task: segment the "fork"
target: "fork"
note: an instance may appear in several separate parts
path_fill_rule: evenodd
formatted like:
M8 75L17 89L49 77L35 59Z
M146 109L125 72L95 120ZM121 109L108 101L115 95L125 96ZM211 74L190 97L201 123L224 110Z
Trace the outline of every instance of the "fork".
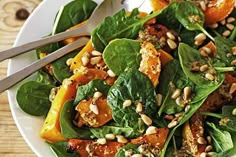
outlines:
M11 49L0 52L0 57L1 55L0 61L21 54L25 52L36 48L47 44L60 41L67 38L79 36L83 36L90 35L91 31L107 16L112 15L122 8L123 8L123 5L122 5L120 0L104 0L95 10L92 14L88 21L88 22L78 29L73 30L64 32L59 34L32 42L21 46L15 47ZM36 61L22 69L11 75L1 80L0 81L0 93L8 89L22 80L36 71L61 57L78 48L81 47L87 43L88 39L84 37L78 39L72 43L61 48L42 59Z

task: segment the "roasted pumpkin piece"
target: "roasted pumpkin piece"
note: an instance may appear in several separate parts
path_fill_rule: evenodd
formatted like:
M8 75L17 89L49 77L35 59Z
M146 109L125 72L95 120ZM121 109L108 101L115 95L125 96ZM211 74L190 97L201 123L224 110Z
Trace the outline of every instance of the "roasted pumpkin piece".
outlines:
M173 58L170 54L165 51L161 49L157 50L160 54L161 65L162 67L167 63L172 60L173 60Z
M68 141L68 145L69 151L75 151L82 157L94 156L99 157L114 157L118 150L124 145L118 142L110 142L112 141L107 142L104 144L100 144L97 142L93 140L83 140L75 139L71 139Z
M153 11L159 11L166 7L167 5L168 7L168 2L165 0L151 0L151 4L153 9Z
M107 99L103 97L102 97L95 101L91 98L88 100L83 100L77 105L76 109L79 113L79 119L81 119L79 122L81 126L81 123L91 127L98 127L102 126L106 123L110 121L112 118L112 112L110 108L107 103Z
M65 140L62 136L60 130L59 118L61 110L65 102L74 98L76 94L76 88L78 85L82 85L88 83L90 80L95 79L99 79L103 80L107 78L107 73L101 70L95 69L88 69L85 71L81 71L75 74L68 79L65 80L60 88L57 93L54 100L53 99L52 104L48 114L42 127L40 134L41 137L46 140L52 142L62 141Z
M142 55L142 59L140 65L139 71L140 71L147 75L152 82L155 87L157 86L159 81L159 77L161 70L160 52L159 52L155 49L154 45L149 42L143 42L142 46L140 51Z

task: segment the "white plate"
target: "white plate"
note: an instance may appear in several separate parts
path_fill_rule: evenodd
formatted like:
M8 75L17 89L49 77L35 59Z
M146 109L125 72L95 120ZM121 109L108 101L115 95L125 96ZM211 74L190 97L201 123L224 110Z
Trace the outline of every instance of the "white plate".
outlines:
M23 112L19 107L16 100L16 91L19 86L22 82L17 85L9 90L8 91L8 96L9 102L13 117L18 128L21 134L27 143L36 154L37 156L42 157L54 157L54 155L47 144L46 144L44 140L39 137L39 133L43 122L43 118L31 116ZM37 8L25 23L20 32L16 40L15 45L16 46L35 40L39 39L47 35L52 31L53 23L56 14L60 7L65 4L71 1L71 0L56 0L44 0ZM9 61L8 75L13 73L27 65L31 63L36 59L34 53L28 53L14 58ZM144 5L139 10L145 11L150 10L149 0L146 0ZM131 0L128 3L128 8L133 8L134 6L130 7L131 5L139 6L140 3L131 3L133 1ZM33 76L27 79L27 80L35 78ZM96 2L101 2L101 0L96 0Z

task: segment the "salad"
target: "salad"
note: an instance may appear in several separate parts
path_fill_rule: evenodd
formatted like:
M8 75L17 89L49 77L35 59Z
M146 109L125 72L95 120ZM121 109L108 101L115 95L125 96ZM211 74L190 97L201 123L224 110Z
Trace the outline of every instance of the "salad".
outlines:
M150 0L154 11L150 14L141 12L136 9L128 12L123 9L112 16L106 18L94 29L85 46L78 49L39 70L35 81L26 82L18 89L16 99L22 110L33 116L45 116L45 121L39 135L46 141L58 157L80 156L85 157L152 157L161 156L174 157L191 156L195 157L218 156L223 157L235 155L236 109L236 17L235 0L211 1L181 1L175 2L160 0ZM79 27L90 17L97 4L91 0L73 0L58 11L51 35ZM36 50L36 54L39 59L71 42L75 41L78 37L47 45Z

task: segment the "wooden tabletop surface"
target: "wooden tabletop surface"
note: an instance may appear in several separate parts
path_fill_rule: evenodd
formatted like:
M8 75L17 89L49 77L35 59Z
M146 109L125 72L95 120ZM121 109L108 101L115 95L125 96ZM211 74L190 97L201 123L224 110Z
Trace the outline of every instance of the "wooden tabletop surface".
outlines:
M21 27L25 20L27 12L31 13L34 9L42 0L0 0L0 51L8 48L12 47L15 39ZM20 134L16 126L11 113L7 97L7 93L5 92L0 94L0 157L34 157L36 156L29 147L24 140ZM2 61L4 62L0 62L0 80L6 76L7 68L7 61ZM23 12L19 12L20 9L23 9Z

